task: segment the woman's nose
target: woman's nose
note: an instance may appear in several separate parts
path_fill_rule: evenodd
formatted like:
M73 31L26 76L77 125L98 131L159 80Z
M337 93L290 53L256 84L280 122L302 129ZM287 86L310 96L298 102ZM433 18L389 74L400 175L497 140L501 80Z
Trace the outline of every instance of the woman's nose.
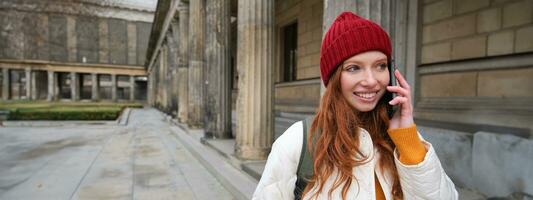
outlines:
M377 84L377 80L374 73L371 71L367 71L365 74L365 76L362 82L362 85L367 86L375 86L373 85Z

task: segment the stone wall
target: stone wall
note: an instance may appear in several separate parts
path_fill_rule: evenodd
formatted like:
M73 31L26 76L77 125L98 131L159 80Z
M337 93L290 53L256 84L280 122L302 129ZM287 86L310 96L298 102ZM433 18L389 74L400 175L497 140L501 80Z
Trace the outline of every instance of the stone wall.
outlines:
M533 197L533 180L530 178L533 173L533 156L533 140L510 135L485 132L464 132L435 128L421 126L417 126L424 139L432 143L444 169L454 182L456 186L473 190L478 191L487 197L512 197L511 199L526 199Z
M426 0L423 7L423 30L421 60L421 64L476 58L481 58L489 56L504 55L527 52L533 52L533 14L533 1L527 0L509 0L505 1L473 0L464 1L460 0L440 0L436 1Z
M60 97L67 98L72 94L72 100L79 100L80 92L83 99L88 99L89 93L94 88L94 100L98 100L96 93L102 93L103 98L116 97L116 93L105 86L98 92L98 88L80 87L65 87L71 79L65 78L78 73L106 75L124 75L145 76L144 65L153 16L153 9L148 8L153 4L155 8L155 2L151 1L136 2L129 0L111 0L107 1L79 0L60 0L52 2L36 0L2 0L0 4L0 66L3 70L15 72L23 69L27 76L32 78L27 81L31 87L26 87L23 92L19 84L6 82L3 96L5 100L25 98L41 99L46 95L50 96L49 100L57 100L57 94L61 93ZM60 78L63 83L62 87L52 86L54 81L47 81L48 77L46 73L50 73L49 77ZM119 95L123 99L129 95L130 88L122 88L118 87ZM135 95L147 95L145 94L135 93ZM57 91L49 94L48 91Z
M417 91L418 97L415 110L415 120L423 136L433 144L444 168L457 186L477 191L488 197L506 197L512 199L529 199L533 197L533 183L530 178L532 173L532 143L533 97L533 36L533 0L424 0L422 4L423 15L420 23L422 32L420 57L417 69L419 75Z
M533 101L533 80L529 77L533 76L533 17L533 0L426 0L422 4L423 14L421 22L422 29L420 64L417 69L420 75L419 80L417 111L416 116L421 119L425 119L466 124L475 124L482 128L488 126L496 126L523 129L522 134L529 136L533 127L530 122L533 118L532 112L533 108L528 102Z
M488 1L470 0L470 1L450 0L431 1L426 0L423 7L423 28L421 59L421 64L439 63L469 59L480 59L489 57L511 55L521 53L533 52L533 1L528 0ZM421 97L500 97L506 98L511 97L533 97L533 83L530 78L533 72L533 63L525 68L509 68L493 70L473 70L462 72L430 74L421 76L421 86Z
M126 18L103 17L101 13L90 13L88 7L81 3L69 2L62 6L69 8L62 12L49 12L56 8L52 5L40 7L34 10L27 10L24 4L34 5L41 5L38 1L34 2L30 1L20 3L7 1L0 4L0 59L56 61L55 62L133 65L139 66L144 65L145 54L148 43L151 22L140 18L136 22ZM132 12L127 9L110 8L106 11L111 13ZM72 12L74 10L85 10L81 14ZM139 11L142 16L151 13Z
M276 1L276 31L276 41L275 46L276 50L276 66L274 71L275 75L275 82L280 82L282 76L281 72L282 62L281 54L283 45L281 40L283 27L291 24L297 22L297 48L296 71L296 81L310 79L318 79L320 76L319 64L320 60L320 51L322 36L323 8L323 0L289 0L287 1ZM313 112L318 105L320 94L320 81L304 81L308 83L294 85L294 84L277 83L275 89L275 109L278 111L291 112Z
M532 67L507 70L509 69L492 70L469 72L463 72L436 74L426 75L421 77L421 81L422 85L421 92L422 97L450 97L450 96L465 97L533 97L533 80L530 78L533 77L533 65Z
M319 105L320 89L321 79L313 79L311 80L306 80L304 81L286 84L280 84L276 85L275 92L275 111L280 112L287 112L310 113L314 113Z
M108 21L109 27L109 52L110 63L115 64L126 64L128 59L127 50L127 42L128 44L127 37L127 24L125 20L112 19Z
M322 36L323 0L290 0L288 1L276 1L276 20L278 40L276 46L281 50L282 45L280 40L282 27L297 22L298 30L297 39L297 60L296 79L299 80L320 77L319 63L320 55L320 51ZM281 63L281 55L276 55L279 59L278 64ZM277 73L278 78L274 79L279 81L281 75Z
M137 36L137 42L136 46L137 50L137 63L140 65L144 65L145 63L146 58L145 57L148 45L148 41L150 37L151 25L150 23L138 22L136 22Z

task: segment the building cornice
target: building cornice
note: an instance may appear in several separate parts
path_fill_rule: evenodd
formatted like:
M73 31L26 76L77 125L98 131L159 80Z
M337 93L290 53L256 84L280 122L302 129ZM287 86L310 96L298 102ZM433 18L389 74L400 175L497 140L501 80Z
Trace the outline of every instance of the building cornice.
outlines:
M144 76L146 73L144 66L124 65L103 64L93 63L79 63L59 62L39 60L20 60L4 59L0 59L0 68L19 69L23 69L30 68L35 69L68 72L93 73L105 74L109 74L140 75Z
M29 2L25 1L20 2L4 1L0 1L0 9L20 11L21 12L39 13L46 14L64 14L71 15L94 16L104 18L112 18L121 19L129 21L152 22L153 18L154 12L149 10L143 10L125 7L121 7L101 4L90 2L77 2L61 1L61 3L49 3L46 1L33 1Z
M177 0L159 0L156 9L153 22L147 51L146 58L145 69L146 67L148 73L151 73L152 65L154 64L160 48L165 38L166 33L174 16L177 11L178 4L181 2Z

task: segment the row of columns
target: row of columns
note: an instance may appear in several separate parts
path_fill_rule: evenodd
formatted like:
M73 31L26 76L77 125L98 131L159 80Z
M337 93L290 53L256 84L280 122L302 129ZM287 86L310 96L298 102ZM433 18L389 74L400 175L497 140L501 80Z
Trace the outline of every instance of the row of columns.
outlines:
M177 119L191 128L204 128L206 138L227 138L231 136L231 93L230 82L232 78L230 74L230 15L230 0L213 1L197 0L191 0L189 5L183 4L178 7L179 17L179 39L177 43L179 51L177 54L178 101ZM274 1L268 0L247 0L238 2L237 35L237 57L238 91L236 107L236 142L235 153L237 157L248 159L264 159L269 153L273 139L274 126L273 111L273 92L272 68L274 64L274 40L273 36L275 24ZM324 32L329 27L335 17L344 10L350 10L372 19L383 25L390 33L393 27L391 20L393 4L391 0L357 1L324 0ZM150 77L152 79L149 90L156 90L153 80L153 72Z
M47 101L51 101L59 99L58 73L54 71L49 70L47 73ZM25 81L26 89L25 93L27 98L32 100L37 99L37 87L36 74L32 72L31 68L25 68ZM71 82L70 80L71 100L76 101L80 100L80 92L79 77L79 73L75 72L70 72ZM10 76L8 68L2 68L3 81L2 86L2 99L6 100L10 100L9 90L10 92ZM97 73L91 73L91 100L96 101L100 100L99 93L99 81ZM116 101L117 99L117 74L111 74L111 86L112 90L111 95L111 100ZM135 98L135 77L131 75L129 77L130 89L129 100L134 102Z
M231 36L231 25L230 0L213 1L193 0L186 4L181 4L178 8L178 24L172 31L178 31L177 50L177 55L167 55L168 36L166 44L161 45L158 61L154 62L149 73L149 102L153 105L162 105L168 98L161 97L170 94L161 83L167 83L164 74L169 73L171 68L166 64L160 64L165 61L165 56L177 56L176 80L177 84L177 109L176 116L179 122L185 123L192 129L203 128L205 132L204 138L228 138L232 136L232 125L231 120L232 106L231 83L232 79L231 68L230 42ZM273 89L272 84L274 13L274 1L251 0L249 1L239 1L238 26L238 56L239 90L237 101L236 155L241 158L250 159L262 159L268 155L273 138L273 114L272 105Z

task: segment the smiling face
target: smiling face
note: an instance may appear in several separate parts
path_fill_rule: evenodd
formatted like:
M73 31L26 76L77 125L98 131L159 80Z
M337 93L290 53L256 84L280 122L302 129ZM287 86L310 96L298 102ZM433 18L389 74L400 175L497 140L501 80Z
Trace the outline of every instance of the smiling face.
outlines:
M341 73L340 81L342 94L352 107L361 112L367 112L374 109L381 98L385 93L390 81L390 74L387 65L387 59L386 55L378 51L369 51L361 53L349 58L342 63L340 67Z

